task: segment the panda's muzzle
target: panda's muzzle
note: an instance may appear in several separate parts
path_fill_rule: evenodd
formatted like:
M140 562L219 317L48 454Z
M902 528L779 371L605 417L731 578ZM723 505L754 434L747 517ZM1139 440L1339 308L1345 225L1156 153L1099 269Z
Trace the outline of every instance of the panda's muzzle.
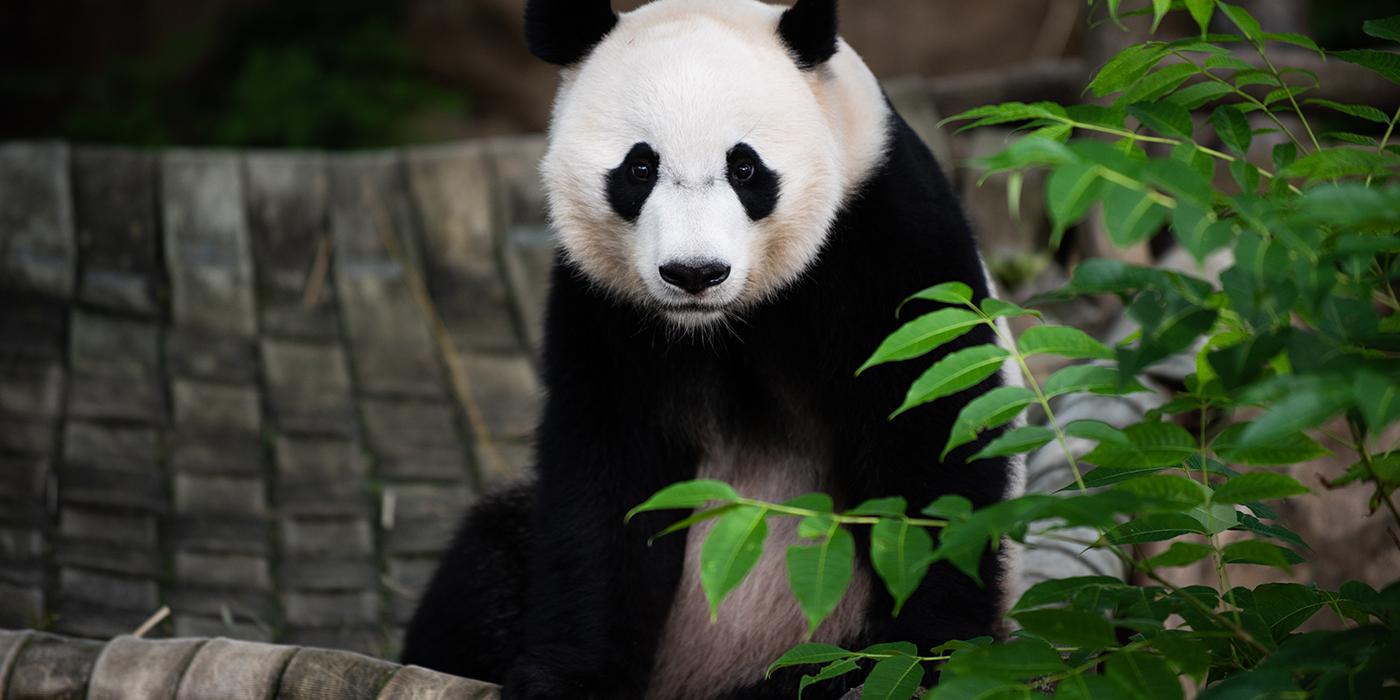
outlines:
M731 275L731 265L717 261L702 261L700 262L673 262L660 266L659 271L661 277L666 283L683 290L692 295L698 295L725 282Z

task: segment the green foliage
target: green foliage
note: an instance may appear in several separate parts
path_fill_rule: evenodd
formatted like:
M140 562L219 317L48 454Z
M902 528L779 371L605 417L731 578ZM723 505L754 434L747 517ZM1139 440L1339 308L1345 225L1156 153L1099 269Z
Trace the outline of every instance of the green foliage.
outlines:
M1088 87L1105 105L1007 104L976 108L949 121L1026 127L1024 135L981 163L990 171L1048 170L1046 197L1057 238L1101 203L1112 241L1128 246L1167 231L1199 261L1228 250L1234 263L1216 279L1104 260L1083 261L1067 286L1045 299L1115 294L1140 330L1114 348L1076 329L1036 321L1015 340L996 321L1011 315L1039 319L1037 312L998 300L978 300L961 282L938 284L905 301L923 311L874 350L860 372L890 362L929 363L891 419L972 388L1003 368L1019 370L1024 383L987 391L963 406L949 434L928 437L944 468L972 468L949 457L977 450L967 461L1026 453L1054 443L1063 449L1076 481L1056 494L1029 494L977 509L960 496L944 496L913 516L903 497L876 499L839 514L818 494L779 504L746 499L722 484L701 481L667 488L638 510L705 508L667 531L718 518L702 552L702 579L714 609L759 556L768 517L798 517L801 542L787 550L791 587L813 631L835 608L851 577L856 537L868 538L871 563L899 609L937 561L977 581L981 559L1007 539L1107 550L1135 569L1150 586L1097 577L1045 581L1027 590L1007 613L1016 631L1008 641L974 638L923 650L896 640L854 652L827 644L801 644L770 668L808 667L801 687L860 672L866 698L910 698L936 669L939 682L925 698L1183 698L1183 682L1202 698L1394 697L1400 676L1400 582L1378 591L1354 582L1333 591L1296 583L1267 583L1251 589L1227 585L1235 567L1265 567L1289 573L1309 550L1269 504L1310 494L1310 487L1278 468L1330 454L1321 438L1357 456L1356 464L1325 487L1368 489L1372 505L1400 523L1393 495L1400 486L1400 451L1382 441L1400 415L1400 157L1392 143L1400 115L1302 96L1316 87L1316 76L1275 66L1267 50L1280 43L1321 51L1307 36L1268 33L1244 8L1216 0L1141 0L1134 9L1106 0L1109 16L1185 13L1202 29L1200 38L1133 45L1106 63ZM1195 356L1196 370L1166 404L1139 423L1119 428L1088 419L1062 425L1050 399L1077 394L1123 395L1145 390L1137 376L1155 364L1183 353ZM1318 137L1303 104L1377 126L1377 133ZM1400 58L1388 51L1359 49L1333 54L1400 83ZM1172 586L1160 571L1205 562L1214 565L1222 588ZM1267 162L1248 161L1262 118L1289 140ZM1026 359L1043 353L1078 361L1040 383ZM981 326L999 341L939 355L933 351ZM1365 23L1374 39L1400 43L1400 17ZM1296 631L1318 615L1331 615L1333 631ZM1209 21L1218 14L1236 34L1208 34ZM1031 406L1046 417L1044 426L1017 422ZM1069 438L1094 444L1081 458L1068 450ZM1151 557L1124 546L1163 542ZM1289 129L1282 113L1297 117L1302 129ZM1348 435L1322 430L1341 420Z
M81 140L157 146L175 144L299 148L359 148L392 145L403 142L405 123L422 116L464 117L472 108L466 96L428 76L421 59L415 56L403 35L403 8L373 0L305 0L291 3L268 3L219 15L143 55L112 62L98 69L49 82L72 83L69 113L45 129L58 129L51 134ZM41 95L50 89L41 83L29 92Z

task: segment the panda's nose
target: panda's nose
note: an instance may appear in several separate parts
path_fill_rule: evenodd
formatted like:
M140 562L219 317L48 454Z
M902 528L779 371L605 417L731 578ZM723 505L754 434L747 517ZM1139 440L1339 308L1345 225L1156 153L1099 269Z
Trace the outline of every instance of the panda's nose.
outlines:
M659 268L660 275L664 281L693 295L697 295L724 282L730 277L731 267L727 264L716 261L703 261L695 263L674 262L663 265Z

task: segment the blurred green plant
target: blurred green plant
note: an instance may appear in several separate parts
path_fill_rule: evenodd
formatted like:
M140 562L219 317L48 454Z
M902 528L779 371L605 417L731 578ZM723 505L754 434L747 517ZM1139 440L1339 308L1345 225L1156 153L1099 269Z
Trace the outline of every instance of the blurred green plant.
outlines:
M980 325L992 328L1001 342L947 353L914 384L895 416L956 394L996 374L1007 360L1019 368L1026 386L1003 386L967 403L938 453L976 441L981 450L968 461L1022 454L1056 443L1075 477L1061 492L1030 494L978 509L958 495L919 505L892 496L836 513L831 497L814 493L781 504L746 498L721 481L689 481L663 490L633 511L696 510L665 533L716 519L701 551L702 584L713 612L750 572L762 551L769 517L796 517L802 542L786 550L790 586L813 631L834 610L852 579L855 535L870 537L870 562L893 598L895 615L934 563L945 560L976 581L983 556L1007 538L1032 545L1037 540L1110 551L1150 584L1138 585L1103 576L1052 580L1031 587L1008 612L1016 631L1009 640L954 640L929 650L894 641L855 651L811 642L789 651L769 668L815 667L801 687L860 672L866 700L907 699L937 671L932 700L1027 698L1182 700L1187 685L1201 698L1400 698L1400 581L1380 591L1356 581L1331 591L1312 584L1268 583L1250 589L1230 584L1236 566L1262 566L1291 572L1308 548L1268 503L1310 494L1310 488L1277 468L1329 454L1317 436L1357 455L1355 464L1327 487L1368 489L1372 507L1399 526L1400 450L1386 436L1400 415L1400 188L1399 113L1308 98L1319 85L1315 73L1276 65L1268 49L1281 42L1325 53L1305 35L1269 33L1241 7L1216 0L1156 0L1129 12L1120 0L1100 0L1112 17L1188 12L1200 25L1200 36L1132 45L1103 66L1088 87L1098 104L1011 103L978 108L953 118L975 127L1016 124L1024 135L981 164L990 172L1010 172L1015 193L1026 169L1048 169L1046 198L1057 238L1100 205L1113 244L1131 246L1167 230L1198 261L1228 250L1234 263L1216 280L1106 259L1083 261L1054 299L1116 294L1140 330L1114 347L1073 328L1040 323L1013 340L995 321L1007 317L1039 317L1035 311L994 299L978 299L961 283L943 283L912 296L909 302L942 307L910 321L875 350L865 367L920 358ZM1062 424L1051 399L1081 393L1123 395L1142 390L1135 376L1182 352L1194 354L1196 370L1170 400L1139 423L1119 428L1089 419ZM1328 53L1400 84L1400 54L1369 48ZM1320 133L1304 105L1373 123L1374 133ZM1210 561L1218 585L1181 587L1170 583L1163 570ZM1042 383L1030 372L1026 358L1045 353L1091 362L1063 368ZM1400 16L1364 24L1373 39L1400 44ZM1248 160L1256 139L1266 135L1280 140L1263 165ZM1298 633L1298 628L1326 610L1337 629ZM1032 405L1046 416L1046 425L1013 426ZM1123 548L1150 542L1164 547L1153 557L1135 557ZM1068 448L1069 437L1098 444L1080 459ZM1209 33L1217 13L1234 32Z
M171 40L147 57L123 61L84 77L63 125L64 138L143 145L218 145L236 147L357 148L393 145L402 141L405 121L433 113L460 119L471 113L469 96L436 83L409 50L403 37L400 5L362 0L310 0L255 6L217 30L208 26Z

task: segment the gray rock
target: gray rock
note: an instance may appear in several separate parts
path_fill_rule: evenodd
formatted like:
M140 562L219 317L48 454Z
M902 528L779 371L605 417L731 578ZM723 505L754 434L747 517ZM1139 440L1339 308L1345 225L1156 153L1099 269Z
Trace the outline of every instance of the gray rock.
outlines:
M72 159L77 239L83 261L78 293L85 304L153 317L161 311L158 296L162 284L163 268L158 257L155 159L147 153L124 149L85 148L75 151Z
M234 155L210 152L170 151L162 157L161 196L166 265L171 278L171 307L174 324L240 337L251 337L256 331L251 256L243 204L244 198L238 158Z
M0 281L1 286L67 299L73 293L76 248L72 216L72 199L68 174L68 148L59 144L11 144L0 145L0 179L5 185L0 191Z

